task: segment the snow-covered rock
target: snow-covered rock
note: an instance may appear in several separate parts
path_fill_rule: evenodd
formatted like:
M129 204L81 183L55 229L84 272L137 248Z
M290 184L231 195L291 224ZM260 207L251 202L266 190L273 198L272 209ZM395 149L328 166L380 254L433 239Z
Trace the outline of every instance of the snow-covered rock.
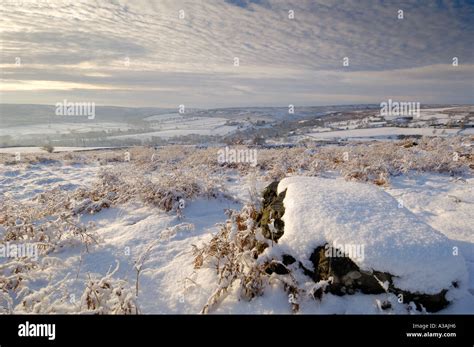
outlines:
M354 253L349 255L352 261L363 271L378 271L393 275L393 285L402 290L417 293L435 294L452 287L453 283L461 283L467 280L467 272L464 259L458 254L454 245L448 238L422 221L390 195L376 186L337 179L329 179L313 177L290 177L282 180L278 186L278 194L286 190L284 201L284 234L278 241L278 251L284 254L296 255L306 268L313 270L313 265L309 258L316 248L328 244L337 249L344 249L346 256L351 249Z

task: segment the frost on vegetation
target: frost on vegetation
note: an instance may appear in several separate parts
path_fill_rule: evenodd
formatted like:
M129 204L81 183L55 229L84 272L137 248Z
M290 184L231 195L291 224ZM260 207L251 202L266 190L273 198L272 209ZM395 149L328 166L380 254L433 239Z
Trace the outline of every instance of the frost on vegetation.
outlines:
M25 154L19 164L9 155L0 155L0 163L18 166L20 171L34 165L67 165L76 163L101 166L94 184L69 191L54 188L37 195L28 201L17 201L4 195L0 202L0 242L36 243L44 260L38 261L28 258L8 259L0 264L0 313L33 312L42 313L57 312L138 313L133 293L125 281L115 278L116 270L99 279L89 278L84 285L84 294L74 303L65 295L68 279L54 283L49 282L48 271L54 268L54 254L75 247L89 252L101 241L92 222L84 224L80 219L85 215L96 214L105 209L132 201L146 204L182 217L185 211L184 206L192 199L229 197L224 180L230 174L248 178L250 202L240 212L228 211L229 219L207 245L195 249L195 268L210 267L218 274L218 284L202 311L211 313L231 291L236 290L239 297L247 301L261 294L268 285L280 283L288 295L291 309L297 311L301 300L306 296L316 296L328 285L329 281L317 283L310 289L301 288L291 269L293 265L263 256L264 250L273 245L256 221L261 201L256 185L257 179L262 181L279 180L288 176L319 176L325 172L337 172L347 179L382 185L390 185L390 178L410 171L444 173L452 175L471 173L474 168L471 139L467 137L425 138L392 142L372 142L325 146L313 145L290 148L258 148L258 161L255 169L244 163L219 163L217 159L218 148L198 148L175 146L157 149L139 147L130 149L130 161L124 161L123 150L99 151L85 154L73 153L45 153L40 156ZM169 240L182 230L191 230L191 224L183 223L165 230L160 236L162 240ZM271 216L269 228L271 236L277 234L277 220ZM49 283L38 290L32 284L39 281Z
M419 140L407 140L396 142L378 142L354 144L348 144L344 146L327 146L312 148L272 149L259 151L259 166L268 171L268 176L273 180L278 180L290 175L318 175L323 172L332 171L338 172L348 180L353 180L371 182L378 185L385 185L389 184L390 177L402 174L410 171L455 174L461 174L474 170L474 158L471 145L472 140L464 137L454 137L452 138L423 138Z
M113 277L119 268L118 261L116 267L113 271L109 271L104 277L97 279L89 278L86 284L86 288L81 297L81 311L85 311L98 314L135 314L139 313L135 293L126 280L116 279Z
M0 265L0 290L2 294L0 302L0 310L11 312L26 312L39 313L47 311L55 313L53 305L48 300L50 294L54 296L61 283L49 284L38 290L33 289L35 283L42 282L48 283L51 275L50 270L59 266L61 262L56 260L51 255L75 248L83 249L87 251L98 243L98 237L93 230L93 223L83 224L64 205L56 208L54 212L49 211L49 202L45 209L41 202L31 204L19 202L14 200L3 200L0 209L0 244L5 245L27 245L34 248L37 253L35 257L29 256L6 258Z
M254 206L246 205L241 212L233 211L228 211L229 219L222 227L220 231L206 244L200 248L194 245L194 268L199 269L205 267L215 269L218 280L216 287L203 308L201 313L209 313L216 309L225 297L235 289L239 298L248 301L263 294L266 287L274 282L282 283L284 289L292 299L290 303L294 312L298 311L298 292L295 278L289 273L285 278L271 275L269 269L284 265L269 259L260 259L259 254L269 245L269 240L265 240L255 222L258 213Z
M2 231L0 239L3 243L8 242L22 242L35 243L42 254L47 254L54 251L58 251L63 248L85 245L87 247L92 244L97 243L96 236L93 232L89 230L93 227L93 223L83 224L73 214L70 210L58 208L50 214L45 213L45 210L41 204L30 204L19 202L15 200L9 200L4 202L0 208L0 230Z
M202 170L195 171L184 168L170 172L161 170L148 172L143 171L139 168L129 171L119 167L102 169L98 176L97 182L90 189L77 189L73 196L81 202L75 208L76 213L91 212L97 212L105 207L109 207L113 204L121 204L130 201L140 201L159 208L167 212L173 211L178 212L183 209L184 202L192 200L197 197L214 198L227 196L220 178L212 177L204 174Z
M112 314L137 314L139 311L136 301L135 293L127 281L119 279L113 277L118 270L119 266L117 262L115 269L109 272L101 278L94 278L90 276L85 283L85 287L81 295L76 296L68 292L68 276L54 284L50 284L35 291L31 291L23 296L18 305L14 308L13 312L18 313L33 313L37 314L66 313ZM7 304L4 309L11 311L11 305L13 301L7 297Z
M449 239L420 220L412 213L398 208L396 200L382 190L373 186L340 180L309 177L292 177L284 179L279 185L272 183L263 192L264 199L262 210L247 204L240 212L228 211L229 218L216 235L201 247L194 246L194 265L196 269L206 268L215 270L218 282L203 309L203 313L214 312L228 294L246 301L262 295L271 286L278 283L288 296L288 302L293 312L299 311L301 304L309 299L320 300L325 293L340 296L359 293L396 295L403 298L398 309L410 310L412 301L419 312L436 312L450 305L452 292L458 295L460 286L465 286L467 274L463 258L452 255L452 244ZM342 253L335 256L328 252L327 245L345 240L350 247L368 245L370 254L344 253L334 245L332 247ZM384 302L380 306L382 310L390 310L390 305ZM279 224L280 220L284 221L284 234ZM283 198L286 206L281 206Z
M264 271L261 266L257 266L255 260L258 254L256 250L257 241L255 235L256 230L252 222L252 216L255 216L256 212L251 206L246 206L240 214L234 211L228 211L229 216L229 220L221 229L219 233L213 237L211 241L202 248L194 247L194 254L195 256L194 265L196 269L207 267L215 268L218 275L218 283L216 288L201 312L206 313L213 309L228 293L234 282L238 281L240 293L242 298L250 299L255 296L261 294L266 284L262 281L266 278L260 274Z
M202 168L161 170L147 162L138 160L134 163L117 163L116 167L106 166L99 173L96 181L91 187L84 186L73 191L66 191L56 188L50 189L38 194L29 200L16 200L5 194L0 203L0 243L31 243L37 247L40 260L27 257L1 260L0 269L0 312L9 313L21 312L50 313L90 312L95 313L138 313L138 309L132 298L126 281L113 278L116 270L101 279L89 278L84 285L86 289L80 304L71 302L66 296L58 296L58 289L66 286L67 280L57 282L51 278L51 272L63 265L43 261L57 254L77 247L82 252L89 252L102 241L95 231L95 222L81 222L83 216L98 213L104 209L131 201L146 203L168 212L173 212L182 217L186 201L199 197L217 198L226 194L218 176L212 177L204 174ZM169 240L179 232L194 229L191 223L181 223L164 231L160 236L161 240ZM172 166L176 164L170 156L164 163ZM123 165L137 165L133 170L124 170ZM37 289L38 283L46 283Z

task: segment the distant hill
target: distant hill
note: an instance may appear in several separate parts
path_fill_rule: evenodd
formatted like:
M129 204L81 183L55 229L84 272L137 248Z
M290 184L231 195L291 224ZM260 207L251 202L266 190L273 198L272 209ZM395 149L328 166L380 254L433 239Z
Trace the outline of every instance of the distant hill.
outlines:
M0 104L0 122L2 127L18 126L25 125L65 122L71 123L96 122L130 122L139 121L148 116L176 111L175 110L160 108L134 108L110 106L96 106L95 109L96 116L94 120L90 120L85 117L63 117L55 115L56 105L17 104Z

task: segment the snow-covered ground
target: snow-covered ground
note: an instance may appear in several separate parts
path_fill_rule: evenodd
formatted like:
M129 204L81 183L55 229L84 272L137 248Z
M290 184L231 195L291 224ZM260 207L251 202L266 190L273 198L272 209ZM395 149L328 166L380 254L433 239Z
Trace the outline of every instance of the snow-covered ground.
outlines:
M77 117L73 120L63 117L48 116L45 112L38 118L30 111L15 122L14 110L8 111L8 120L0 129L0 146L13 146L47 144L67 146L79 146L84 145L97 146L138 145L161 144L166 141L172 140L197 141L196 137L212 137L217 144L235 136L235 141L240 140L251 141L257 137L264 137L268 142L281 141L281 137L289 136L293 140L318 140L351 139L356 141L373 139L382 140L393 140L401 136L439 136L470 135L474 134L472 126L472 106L421 109L419 114L402 126L394 120L399 116L380 116L373 107L358 111L355 105L342 112L329 111L324 108L298 107L295 114L288 114L287 108L239 108L200 110L186 109L184 113L165 111L145 113L141 110L126 109L131 118L121 117L118 110L109 110L104 114L99 114L93 120ZM298 122L302 126L296 131L292 130L291 122Z
M27 137L34 137L40 139L49 136L59 138L64 141L64 136L69 134L73 137L79 137L83 136L86 138L91 134L96 138L100 133L100 137L107 138L114 140L121 139L133 139L148 140L153 137L168 138L176 136L181 136L193 134L202 135L225 135L237 129L235 125L225 125L229 118L221 117L207 117L204 115L195 116L191 111L183 114L175 113L158 114L133 120L129 122L119 121L101 121L99 114L96 119L90 120L85 117L81 118L77 117L74 122L68 120L64 118L52 117L48 123L44 122L36 124L2 126L0 129L0 138L6 138L21 143L21 139Z
M4 127L0 128L0 136L11 136L14 138L20 138L33 135L47 135L70 134L84 134L90 132L113 131L125 131L134 128L127 123L109 122L101 122L87 121L87 117L84 117L84 122L80 123L53 121L49 124L39 124L23 126Z
M453 297L454 302L439 313L474 313L474 231L472 225L474 218L474 179L470 177L457 178L442 174L409 172L392 178L391 184L386 188L364 183L348 183L337 177L332 183L289 179L282 182L282 187L290 187L286 208L285 221L287 228L280 247L303 248L297 252L304 253L315 239L305 240L301 229L310 226L291 223L292 213L307 212L303 220L316 226L320 236L341 242L367 243L365 258L358 264L362 267L375 267L401 275L399 284L405 288L432 292L444 287L450 281L459 280L462 285ZM250 198L249 193L255 184L260 192L271 180L263 175L255 180L230 170L225 175L225 188L230 195L213 198L198 197L187 202L180 215L134 201L112 206L95 213L80 215L80 221L85 224L92 222L99 242L87 252L81 247L64 248L54 252L44 259L38 277L28 280L28 290L59 292L58 287L78 307L87 279L101 278L119 262L119 268L113 276L127 281L134 293L137 273L134 266L145 257L138 281L138 305L142 313L199 313L215 289L217 278L215 270L210 268L194 269L193 245L199 246L209 241L227 219L225 209L239 210ZM127 163L100 165L96 163L71 164L53 161L13 165L0 165L0 193L2 198L29 203L39 194L57 190L70 192L92 186L101 170L111 170L116 165L123 165L122 171L128 171ZM392 294L338 296L327 294L322 301L304 300L300 303L300 313L324 314L329 313L385 313L379 309L380 302L388 300L393 304L392 313L407 313L406 306L397 303L397 298ZM213 313L291 313L288 303L288 297L277 284L270 284L263 294L249 302L239 299L236 288L232 289ZM452 250L452 246L459 247L459 257L443 257ZM327 214L319 219L312 215L314 211ZM306 210L298 204L310 203L311 209ZM292 183L297 197L291 199ZM0 266L7 260L0 258Z
M413 128L391 127L381 127L377 128L368 128L344 130L316 132L305 134L311 138L322 139L356 138L354 139L368 139L375 138L379 139L391 137L395 138L400 135L411 136L409 135L432 136L448 136L456 134L460 134L465 135L474 134L474 128L464 129L465 130L457 129L435 129L427 127L423 128Z
M467 287L473 297L468 296L462 300L454 302L452 306L445 309L444 313L454 313L458 310L465 313L474 313L474 227L472 222L474 210L474 178L461 178L435 174L412 175L395 177L386 191L394 197L399 203L412 212L420 219L449 238L454 246L458 248L460 255L464 258L469 275Z
M224 135L236 130L237 126L229 126L224 124L227 122L227 118L196 116L185 114L167 114L152 116L145 118L145 121L149 122L151 127L155 130L138 134L110 136L111 139L129 138L138 139L150 139L153 137L168 138L176 136L183 136L192 134L205 135Z
M19 153L23 154L30 153L46 153L46 151L40 147L9 147L5 148L0 148L0 154L14 154ZM71 152L86 151L90 151L100 149L105 149L108 147L54 147L54 152Z
M96 176L99 168L98 166L64 165L41 163L29 165L27 169L6 166L2 166L0 170L0 194L19 200L28 200L32 198L37 194L54 189L65 190L73 190L80 187L85 187L93 182Z
M375 113L363 118L356 118L340 120L329 118L325 119L324 126L317 126L301 135L300 139L308 138L311 139L342 139L365 140L375 139L380 140L391 140L396 139L400 136L442 136L465 135L472 135L474 131L472 127L472 106L462 106L454 107L424 108L420 110L419 114L407 117L404 121L399 120L404 115L383 115Z
M436 293L460 280L466 281L466 274L464 258L452 255L454 244L446 237L419 219L409 210L399 206L399 202L376 186L336 179L305 177L290 177L281 181L278 187L279 192L286 191L284 220L285 224L285 233L279 241L279 249L285 254L299 254L305 267L312 268L310 257L315 248L326 243L346 245L359 247L351 259L364 271L377 270L399 276L396 282L396 287L413 292Z

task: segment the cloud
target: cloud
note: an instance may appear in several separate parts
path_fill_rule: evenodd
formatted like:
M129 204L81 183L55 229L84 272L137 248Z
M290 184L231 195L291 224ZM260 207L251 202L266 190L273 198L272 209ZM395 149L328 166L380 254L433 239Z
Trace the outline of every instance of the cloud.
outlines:
M244 8L248 8L253 4L269 6L269 5L268 1L262 0L223 0L227 3Z
M29 98L38 100L35 90L39 91L44 103L55 103L59 98L88 97L99 103L158 106L186 103L198 107L276 104L292 99L305 104L326 104L330 98L331 103L347 103L348 96L360 97L360 102L381 97L386 94L402 95L408 91L413 99L422 101L435 98L440 102L472 102L474 51L472 46L474 6L471 2L393 1L350 1L208 0L204 1L168 0L156 1L134 0L97 1L25 0L21 2L12 0L0 2L2 51L0 59L2 86L8 87L1 102L23 102ZM452 57L458 57L460 66L452 67ZM343 57L349 58L349 66L343 67ZM399 8L403 10L404 19L397 18ZM288 10L294 11L295 19L288 18ZM21 58L21 65L15 65L17 58ZM47 88L44 81L53 81ZM240 66L234 66L236 57Z

